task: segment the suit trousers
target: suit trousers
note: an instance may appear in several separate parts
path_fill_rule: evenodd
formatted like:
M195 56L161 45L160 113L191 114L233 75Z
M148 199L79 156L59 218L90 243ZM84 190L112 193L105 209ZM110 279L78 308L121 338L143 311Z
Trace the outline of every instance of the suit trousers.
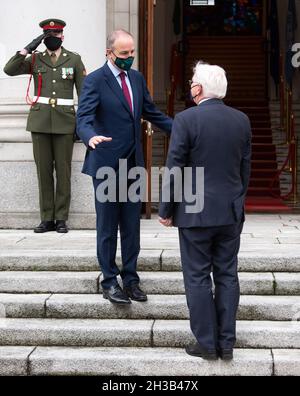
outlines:
M137 261L140 251L140 223L142 203L122 202L117 198L117 202L110 202L100 203L97 197L97 189L104 180L93 179L95 194L95 202L97 217L97 255L100 267L103 277L102 288L107 289L118 284L117 277L119 274L122 278L123 286L127 287L135 284L139 284L140 280L137 271ZM116 257L118 234L118 227L120 231L121 252L122 264L120 269L116 263ZM135 159L133 155L128 161L128 171L135 166ZM117 186L119 182L118 173L117 175ZM131 184L129 180L128 189Z
M191 329L200 346L205 350L212 351L219 349L233 349L236 341L236 319L240 296L240 291L238 275L238 254L240 246L240 237L243 227L243 222L235 225L204 228L179 228L180 246L183 272L188 308L189 308ZM213 273L215 292L213 292L211 273Z
M37 170L39 189L40 217L42 221L68 220L71 197L71 170L73 150L74 143L73 134L59 134L37 133L32 133L33 152ZM54 181L54 168L56 175L56 187Z

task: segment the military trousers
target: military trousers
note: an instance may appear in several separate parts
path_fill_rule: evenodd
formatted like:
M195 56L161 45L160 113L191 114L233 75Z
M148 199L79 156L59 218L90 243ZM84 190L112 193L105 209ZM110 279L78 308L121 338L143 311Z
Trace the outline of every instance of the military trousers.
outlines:
M68 220L71 197L71 168L74 143L73 134L60 134L32 133L33 151L37 171L39 190L40 215L42 221ZM56 176L56 185L54 178L54 169Z

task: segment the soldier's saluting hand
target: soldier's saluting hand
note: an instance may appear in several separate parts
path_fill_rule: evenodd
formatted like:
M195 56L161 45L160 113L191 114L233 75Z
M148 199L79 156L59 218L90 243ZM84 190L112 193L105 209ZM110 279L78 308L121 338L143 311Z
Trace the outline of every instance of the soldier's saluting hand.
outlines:
M64 38L63 31L67 23L59 19L48 19L40 23L43 33L26 46L9 60L4 69L5 73L11 76L15 76L23 74L31 74L34 81L35 97L31 100L26 96L31 106L26 129L31 132L32 136L34 158L37 167L41 223L34 231L39 234L55 230L60 233L68 232L66 221L68 220L71 195L71 168L75 131L74 87L75 86L79 97L86 71L81 59L80 55L65 49L62 45ZM43 52L34 52L43 41L47 49ZM56 189L54 181L54 168L56 172Z

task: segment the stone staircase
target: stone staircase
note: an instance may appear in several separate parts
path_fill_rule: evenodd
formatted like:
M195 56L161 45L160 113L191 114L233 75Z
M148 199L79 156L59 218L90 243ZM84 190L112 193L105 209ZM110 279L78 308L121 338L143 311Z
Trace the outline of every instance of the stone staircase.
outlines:
M259 218L253 216L243 232L240 261L241 300L237 325L238 341L233 362L209 362L188 356L182 348L194 339L189 328L188 313L184 292L177 233L174 229L169 230L160 228L156 221L142 222L142 248L139 264L139 269L143 288L149 295L149 301L143 304L135 303L128 307L115 307L101 297L100 275L95 257L95 233L87 231L72 232L63 236L52 234L37 236L27 231L0 231L0 375L96 375L195 376L214 375L231 376L240 375L245 376L300 375L300 244L300 217L287 218L263 216ZM118 251L118 264L122 260Z

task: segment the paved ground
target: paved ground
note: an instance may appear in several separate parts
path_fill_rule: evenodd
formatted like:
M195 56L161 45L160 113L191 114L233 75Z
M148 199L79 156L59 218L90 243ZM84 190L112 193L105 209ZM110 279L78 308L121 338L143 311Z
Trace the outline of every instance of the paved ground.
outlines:
M249 215L245 224L242 237L241 254L246 253L257 253L270 255L287 253L288 254L300 254L300 215ZM44 252L65 251L83 252L93 254L96 248L96 231L72 231L68 234L64 234L50 233L42 235L36 235L32 231L14 230L0 230L0 246L1 252L18 251L35 251L39 250ZM141 230L141 246L142 250L151 250L156 251L175 250L179 250L178 236L177 229L168 229L161 226L156 219L148 221L143 220Z

